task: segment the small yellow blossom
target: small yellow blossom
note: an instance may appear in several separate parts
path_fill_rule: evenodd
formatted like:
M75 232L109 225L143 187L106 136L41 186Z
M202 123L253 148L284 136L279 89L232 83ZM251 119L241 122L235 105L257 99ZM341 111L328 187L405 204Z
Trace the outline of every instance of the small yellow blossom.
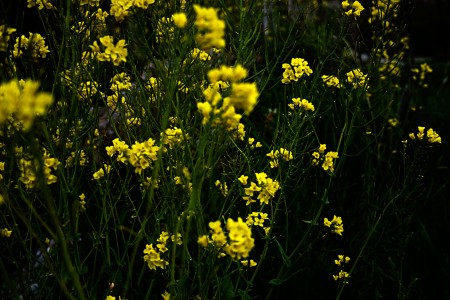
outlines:
M258 264L252 259L251 258L250 262L247 260L241 260L241 264L244 266L254 267Z
M396 118L392 118L388 119L388 122L390 126L395 127L399 125L399 120Z

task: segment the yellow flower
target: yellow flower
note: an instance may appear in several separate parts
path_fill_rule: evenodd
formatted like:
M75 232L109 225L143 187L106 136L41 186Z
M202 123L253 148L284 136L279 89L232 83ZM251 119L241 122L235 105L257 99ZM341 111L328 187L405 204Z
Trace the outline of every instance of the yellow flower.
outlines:
M291 60L291 64L284 63L283 62L282 67L284 70L283 74L283 78L280 82L287 84L293 82L291 81L296 81L304 75L310 76L313 72L311 68L308 66L308 62L305 60L301 58L292 58Z
M169 295L171 294L166 291L162 294L161 295L163 299L164 300L170 300L171 296Z
M251 236L251 230L244 221L240 218L236 221L229 218L226 225L228 232L229 240L230 240L229 244L225 246L225 252L234 259L239 259L248 257L249 253L254 246L254 240Z
M18 36L16 39L13 52L13 57L17 58L23 56L24 51L28 52L35 62L36 61L41 58L45 58L48 52L50 52L45 44L45 39L38 33L30 33L28 38L23 35L19 38Z
M334 261L336 265L340 266L344 266L342 265L349 263L350 259L348 256L340 255L338 255L338 259Z
M100 47L96 40L90 47L95 56L98 61L108 61L113 62L114 65L117 66L121 63L126 62L126 58L128 53L127 50L125 40L119 40L114 46L113 37L111 36L102 36L99 40L103 47ZM100 50L104 47L104 51Z
M9 230L6 228L2 229L1 228L0 235L3 237L10 237L12 233L12 230Z
M440 136L431 128L429 128L425 133L425 127L421 126L418 126L418 133L415 135L414 133L410 133L409 136L412 140L415 140L417 136L418 141L419 140L423 140L426 135L427 141L427 142L432 143L441 143L442 141Z
M341 280L345 283L349 283L347 281L348 278L350 278L350 274L349 273L342 270L337 274L339 275L333 275L334 280L336 281Z
M93 174L93 179L98 180L103 177L104 177L105 173L103 168L101 168Z
M247 266L250 265L248 266L253 267L257 265L257 263L252 259L251 258L250 262L247 260L241 260L241 262L243 266Z
M30 129L36 116L40 116L45 114L48 108L53 102L53 97L50 93L42 92L38 92L39 82L28 80L22 81L12 80L8 82L0 84L0 124L2 124L11 116L19 123L21 124L20 129L27 131Z
M201 245L202 247L206 248L208 246L209 240L207 235L203 235L198 238L197 243Z
M345 14L348 16L352 16L352 14L355 18L360 16L360 14L364 9L364 8L360 3L359 1L353 1L351 5L348 1L343 1L341 4L343 9L345 10Z
M169 263L160 257L160 253L153 246L153 244L148 244L147 243L146 248L143 252L145 254L144 257L144 261L147 262L148 266L151 270L156 270L157 267L164 269L168 264Z
M196 19L194 25L200 30L196 37L196 40L202 50L208 50L213 47L216 48L221 48L225 47L225 42L224 38L225 32L225 22L219 19L217 13L216 9L212 8L206 8L199 6L201 5L194 4L194 9L196 13Z
M321 77L322 81L326 84L327 87L331 87L340 88L341 86L341 85L338 78L334 76L330 75L322 75Z
M347 73L347 81L353 85L353 88L362 88L366 86L367 80L367 75L364 75L360 69L358 68ZM367 89L368 87L368 86L366 87Z
M52 4L51 4L49 0L27 0L27 7L29 8L33 7L37 5L39 10L46 9L52 9L54 8Z
M15 32L16 32L16 29L14 28L7 28L6 25L0 25L0 52L2 52L7 51L8 45L8 43L10 39L10 35Z
M344 232L342 218L334 215L332 220L330 221L329 222L328 218L324 218L324 226L327 227L331 228L331 232L335 233L341 236L342 236L343 230Z
M188 19L187 21L187 17L185 13L176 13L172 15L172 17L173 21L178 28L183 28L186 26Z

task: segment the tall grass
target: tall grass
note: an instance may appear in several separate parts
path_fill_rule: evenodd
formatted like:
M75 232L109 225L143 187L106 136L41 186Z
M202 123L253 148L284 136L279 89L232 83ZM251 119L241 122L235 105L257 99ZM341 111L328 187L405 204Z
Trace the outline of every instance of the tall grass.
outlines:
M0 91L1 150L0 167L1 289L2 298L135 299L186 299L277 298L294 293L298 298L329 297L410 298L421 278L408 265L417 209L434 194L433 175L443 156L439 125L416 114L428 105L430 66L416 63L409 55L408 37L404 34L406 14L399 1L355 2L308 1L28 1L28 8L4 5L4 11L33 16L39 21L32 35L26 25L11 18L0 31L1 86Z

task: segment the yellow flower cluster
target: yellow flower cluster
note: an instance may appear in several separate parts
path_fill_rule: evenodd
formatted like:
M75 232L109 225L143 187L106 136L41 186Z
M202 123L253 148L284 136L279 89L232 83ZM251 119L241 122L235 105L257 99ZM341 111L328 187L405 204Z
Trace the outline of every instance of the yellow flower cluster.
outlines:
M228 231L229 243L225 247L225 252L234 259L239 259L248 257L249 253L254 246L254 240L252 237L251 230L243 220L239 217L237 222L230 218L227 221L226 227Z
M432 68L426 63L422 63L420 66L420 70L419 68L415 68L411 69L411 71L413 74L413 80L419 81L419 85L420 85L423 87L428 87L428 83L424 83L426 74L431 73L433 72ZM419 75L419 77L416 76Z
M0 84L0 125L4 123L9 117L16 122L20 123L19 128L25 131L29 130L31 127L35 117L45 114L49 105L53 103L53 98L50 93L42 92L38 92L39 84L38 82L30 80L12 80L8 82Z
M321 77L322 81L327 85L325 86L329 87L339 88L343 85L341 85L339 80L336 76L328 75L322 75Z
M121 22L125 20L125 18L132 14L132 10L131 12L132 7L137 7L143 9L147 9L150 5L155 3L155 0L111 0L110 14L114 16L117 22Z
M188 190L190 193L192 190L192 182L190 182L191 180L191 175L188 168L184 166L182 169L182 177L180 176L176 176L174 177L174 181L176 185L180 185L184 188Z
M305 99L297 98L292 98L292 101L293 103L288 104L288 107L293 110L297 107L302 109L306 111L314 111L315 109L314 105L312 103Z
M194 24L199 31L196 37L196 40L199 46L203 50L208 50L213 47L217 48L221 48L225 47L225 41L224 37L225 33L225 22L222 20L220 20L217 14L217 10L213 8L207 8L194 4L194 9L196 13L196 19Z
M223 183L219 180L218 179L215 183L215 186L219 187L220 190L223 196L226 197L228 194L228 187L226 183L227 182L223 182Z
M94 15L88 10L85 11L84 16L86 21L82 21L75 23L77 24L72 25L70 29L81 36L85 41L91 41L91 32L95 33L98 38L101 32L105 32L106 28L106 18L110 15L105 11L100 8L99 7Z
M168 128L163 132L161 134L162 143L167 146L171 149L178 145L179 145L183 146L183 142L188 140L189 139L189 135L187 133L183 133L182 129L181 129L177 127L172 127L174 128Z
M241 114L236 113L236 109L242 109L245 114L249 114L256 105L259 94L257 87L255 83L240 83L239 81L247 77L247 70L240 65L234 67L222 66L219 68L208 71L208 78L210 83L207 88L203 90L203 94L206 100L205 102L198 102L197 107L199 111L203 116L203 124L207 124L212 116L218 117L213 124L222 124L227 130L232 131L237 130L237 137L242 141L245 135L244 125L240 123ZM222 98L222 93L228 91L230 86L229 96Z
M334 215L332 221L328 220L328 218L324 218L324 226L330 228L332 233L342 236L343 231L344 231L342 218Z
M99 39L102 46L101 48L95 40L93 44L90 47L95 57L99 61L111 61L116 66L123 62L126 62L126 58L128 53L126 47L125 40L119 40L115 46L114 44L112 36L104 36Z
M74 166L74 163L77 162L77 165L82 166L86 166L88 162L88 159L84 150L81 149L81 150L71 152L69 157L67 158L65 163L65 167L70 167Z
M274 168L279 166L279 158L281 158L286 161L289 161L293 159L293 156L291 151L285 149L285 148L281 148L278 150L274 150L276 151L271 150L268 154L265 155L271 158L270 165L271 168Z
M132 108L127 102L124 91L129 91L132 87L130 76L123 72L115 75L113 77L110 81L111 84L110 89L113 93L107 96L107 105L110 109L110 114L112 115L116 114L119 115L119 112L125 114L126 121L128 125L137 125L141 124L141 119L138 117L136 117L136 112ZM142 106L141 109L141 113L143 114L146 112ZM116 111L118 113L112 113Z
M333 262L338 266L342 268L337 275L333 275L333 279L336 281L340 281L344 283L348 283L348 279L350 278L350 274L348 272L344 271L344 269L349 262L350 261L350 257L342 255L338 255L338 259Z
M45 58L48 52L50 52L45 44L45 39L38 33L33 33L29 32L29 37L25 37L25 34L20 37L17 37L14 45L13 56L14 58L18 58L24 56L24 51L29 53L29 55L34 59L32 60L36 61L41 58Z
M111 78L110 82L111 86L110 89L114 92L125 91L129 91L132 86L130 77L127 73L123 72L115 75Z
M341 270L337 275L333 275L334 280L337 281L343 281L344 283L348 283L348 279L350 278L350 274L348 272Z
M52 9L54 8L52 4L51 4L49 0L27 0L27 7L30 8L37 6L38 6L38 9L41 10L45 8L46 9Z
M4 180L3 179L3 175L2 173L5 169L5 162L0 162L0 181ZM0 205L2 201L0 199Z
M174 23L172 19L173 18L163 17L158 20L156 27L156 41L159 43L163 41L173 42L174 32Z
M338 158L339 157L337 152L330 151L325 154L326 146L326 144L321 144L319 147L318 151L313 152L312 155L313 156L312 165L318 165L322 160L322 166L323 170L327 171L334 172L334 160Z
M124 141L119 141L121 139L117 138L113 140L113 146L107 146L106 148L107 154L111 157L117 153L117 161L126 164L128 163L135 168L135 172L140 175L142 171L150 167L152 162L157 160L157 154L160 148L160 147L155 145L155 141L150 138L146 141L140 143L136 141L131 147L131 150L129 147Z
M79 100L83 100L88 102L89 103L90 103L92 98L98 91L98 83L94 81L87 81L79 84L77 88L77 95Z
M167 243L170 241L178 245L182 245L182 238L180 233L177 233L177 235L171 234L163 230L157 240L156 248L154 248L152 243L146 245L146 249L142 252L146 255L144 255L144 261L147 262L148 267L152 270L156 270L157 267L164 269L170 263L160 256L168 251Z
M431 143L440 143L442 142L441 138L438 134L437 132L436 132L431 128L428 129L426 133L425 132L425 127L419 126L418 127L418 133L415 135L414 133L410 133L409 136L412 140L415 140L417 136L418 141L419 140L423 140L424 137L426 137L428 142Z
M359 1L353 1L351 5L347 0L341 3L342 7L345 11L345 14L348 16L354 16L355 18L360 16L360 14L364 9L364 8L360 3Z
M286 63L282 63L282 67L284 70L283 74L283 78L281 81L282 83L287 84L291 83L293 81L297 82L296 81L304 75L310 76L313 72L312 69L308 66L308 62L305 60L301 58L292 58L290 64Z
M107 164L104 164L98 171L94 172L93 177L94 180L98 180L102 178L111 171L111 166Z
M7 28L6 25L0 25L0 52L3 52L7 50L9 39L10 41L10 35L15 32L16 32L16 29L12 28Z
M198 59L202 61L207 61L211 60L211 56L208 53L208 52L201 50L197 48L193 48L195 49L191 50L188 56L189 57L193 60Z
M147 243L146 248L143 252L145 254L144 257L144 261L147 262L148 267L152 270L156 270L157 267L164 269L169 263L160 256L160 252L158 252L158 249L154 249L153 244L148 244Z
M186 25L188 21L187 17L185 13L176 13L172 15L172 19L176 27L180 28L184 28Z
M350 257L342 255L338 255L338 259L333 262L338 266L344 266L344 265L349 263L350 259Z
M249 214L246 219L246 224L249 226L259 226L263 228L267 236L268 232L269 234L270 228L271 227L265 227L264 224L265 220L269 220L268 215L267 213L259 212L253 212Z
M353 88L363 88L366 86L367 80L367 75L364 75L360 69L358 68L346 73L347 79L347 81L353 85ZM365 88L369 88L368 86Z
M0 236L5 237L10 237L12 233L12 230L8 230L8 228L4 228L0 230Z
M19 167L20 175L19 179L25 186L28 189L34 188L38 182L38 176L39 164L38 160L28 160L22 157L19 161ZM46 151L44 151L43 160L43 170L45 182L48 186L49 185L57 182L57 176L51 173L52 171L56 171L60 163L57 158L51 158Z
M226 227L228 234L228 238L225 234L221 226L221 221L210 222L209 226L211 230L211 239L206 235L200 236L198 239L198 243L202 246L206 248L208 243L212 243L220 252L219 257L223 257L227 254L233 259L237 259L237 260L248 257L250 252L254 246L254 240L251 234L251 230L245 222L239 217L237 222L230 218L227 221Z
M368 21L372 23L376 20L381 21L383 27L388 28L390 27L390 21L398 15L400 0L372 0L371 15Z
M86 197L84 193L83 192L80 196L79 194L79 207L80 211L85 211L86 209L85 205L86 205L85 199Z
M253 203L257 201L253 199L255 192L259 192L257 200L259 200L261 205L264 204L269 204L269 200L274 199L275 194L280 188L279 182L268 177L266 173L262 172L260 173L255 173L256 177L256 183L252 181L250 182L250 186L244 188L244 192L246 196L243 196L243 200L247 201L245 205L249 205ZM248 180L248 176L242 175L237 179L246 187Z
M244 266L255 267L257 265L257 261L256 263L252 258L250 261L246 260L241 260L241 264Z
M262 146L261 142L257 141L255 144L255 138L250 138L252 137L248 138L248 145L250 145L251 149L258 148L262 147Z
M87 5L91 6L96 7L100 5L100 0L80 0L80 4L81 6L86 5Z

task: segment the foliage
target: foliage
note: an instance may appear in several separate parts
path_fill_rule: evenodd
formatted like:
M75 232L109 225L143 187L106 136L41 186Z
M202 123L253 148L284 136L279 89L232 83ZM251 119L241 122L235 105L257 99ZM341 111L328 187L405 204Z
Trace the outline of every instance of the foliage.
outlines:
M226 1L84 0L76 1L28 0L24 12L38 19L33 33L13 19L0 27L0 221L2 250L0 264L2 298L134 299L184 299L279 298L293 291L302 297L369 297L406 298L414 290L418 275L405 263L414 233L414 215L422 198L429 196L435 186L428 184L442 155L441 144L447 141L414 114L425 105L429 75L434 70L426 63L417 64L410 58L401 1L343 2L338 7L330 1Z

